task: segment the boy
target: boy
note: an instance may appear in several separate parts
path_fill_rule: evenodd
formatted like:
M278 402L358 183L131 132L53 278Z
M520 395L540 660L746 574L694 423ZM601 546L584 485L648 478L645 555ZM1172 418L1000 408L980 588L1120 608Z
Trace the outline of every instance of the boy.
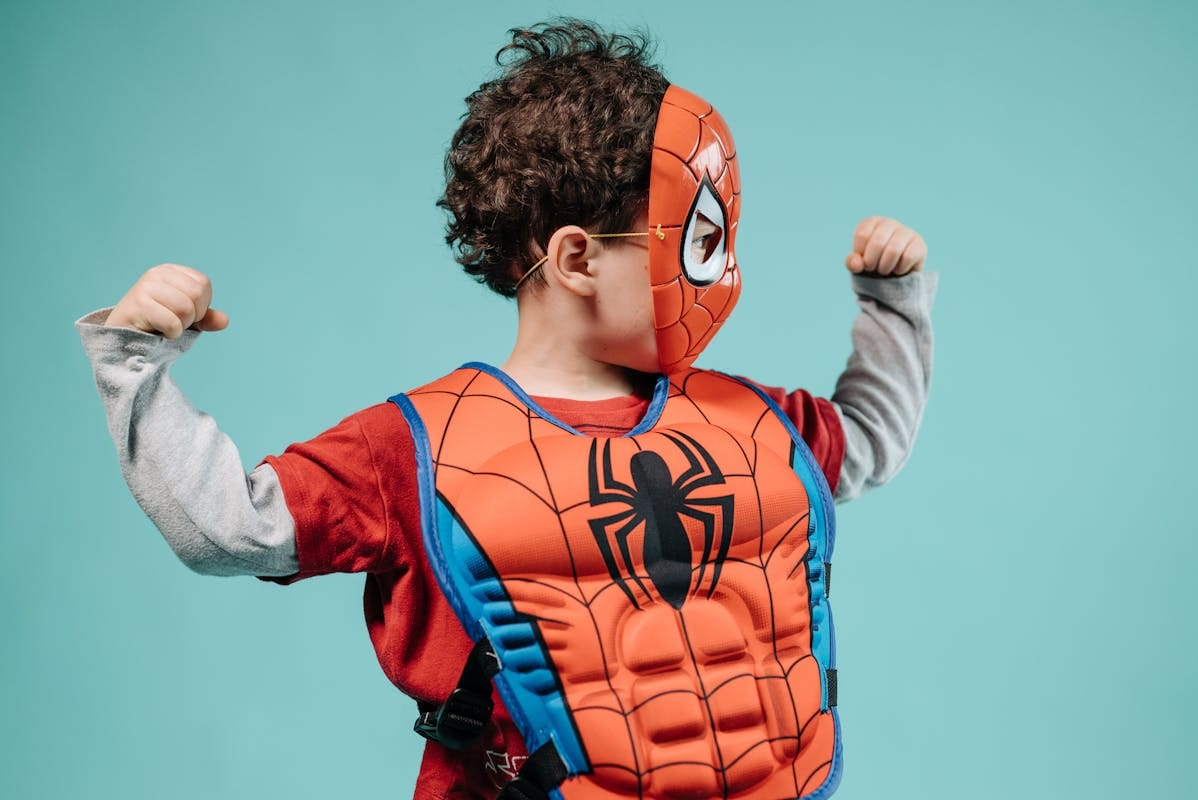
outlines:
M418 730L428 738L416 796L529 798L648 796L823 797L835 790L841 764L828 598L832 506L890 478L906 459L922 413L931 366L930 310L935 280L920 274L927 250L918 234L894 221L873 216L858 225L847 261L862 310L853 328L854 352L830 402L690 367L732 308L741 287L734 249L740 202L737 156L724 120L700 98L668 83L647 60L647 42L569 20L516 31L498 56L505 72L473 94L447 157L448 239L468 273L519 304L517 341L502 368L472 363L423 387L352 415L325 433L266 460L247 476L234 445L187 403L165 370L203 332L225 328L205 275L177 264L149 270L113 309L95 312L76 323L91 359L128 485L182 560L199 572L290 581L329 572L365 572L367 623L382 669L422 709ZM491 677L501 693L492 706Z

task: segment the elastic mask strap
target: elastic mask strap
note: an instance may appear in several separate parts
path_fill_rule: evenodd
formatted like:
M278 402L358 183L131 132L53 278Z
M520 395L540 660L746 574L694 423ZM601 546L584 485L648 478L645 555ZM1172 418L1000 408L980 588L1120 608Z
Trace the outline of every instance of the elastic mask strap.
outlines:
M650 231L642 232L607 233L593 234L587 234L588 238L592 239L647 236L651 235ZM514 289L518 290L522 283L544 264L548 259L548 254L539 260L522 275L515 284ZM664 239L665 235L661 229L661 225L659 224L656 231L656 236L660 239Z

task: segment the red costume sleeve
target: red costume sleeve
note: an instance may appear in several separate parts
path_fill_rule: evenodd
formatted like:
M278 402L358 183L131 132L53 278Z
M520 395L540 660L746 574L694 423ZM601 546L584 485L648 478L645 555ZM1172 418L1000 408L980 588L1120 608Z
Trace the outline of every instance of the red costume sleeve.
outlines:
M411 547L404 534L419 531L419 507L414 443L408 426L397 406L388 402L373 406L348 417L336 426L306 442L291 445L282 455L266 458L278 475L284 496L295 525L300 572L285 581L334 572L383 572L403 568L411 562Z

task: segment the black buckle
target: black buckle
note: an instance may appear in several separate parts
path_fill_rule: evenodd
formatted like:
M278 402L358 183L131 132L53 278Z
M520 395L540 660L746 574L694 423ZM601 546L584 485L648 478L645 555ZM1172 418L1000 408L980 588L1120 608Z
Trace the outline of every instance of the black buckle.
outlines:
M461 749L470 744L478 738L490 720L494 707L493 699L460 687L453 690L448 699L437 709L421 713L414 726L414 730L423 737L440 743L451 749Z

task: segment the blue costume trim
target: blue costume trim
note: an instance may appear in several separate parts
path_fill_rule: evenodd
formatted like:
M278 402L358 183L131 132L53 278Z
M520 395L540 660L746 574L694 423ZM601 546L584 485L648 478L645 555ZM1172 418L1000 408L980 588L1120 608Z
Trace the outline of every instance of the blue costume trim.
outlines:
M408 423L413 437L416 457L417 481L421 523L425 547L435 576L452 607L456 610L462 602L452 577L448 572L449 561L435 533L437 527L434 515L435 504L435 481L432 464L431 450L426 427L407 395L400 393L388 399L399 408ZM468 627L467 631L476 642L478 638Z
M837 709L833 707L832 711L835 739L833 759L828 776L818 789L811 794L805 796L802 800L825 800L835 792L841 782L843 762L843 740L841 726Z

